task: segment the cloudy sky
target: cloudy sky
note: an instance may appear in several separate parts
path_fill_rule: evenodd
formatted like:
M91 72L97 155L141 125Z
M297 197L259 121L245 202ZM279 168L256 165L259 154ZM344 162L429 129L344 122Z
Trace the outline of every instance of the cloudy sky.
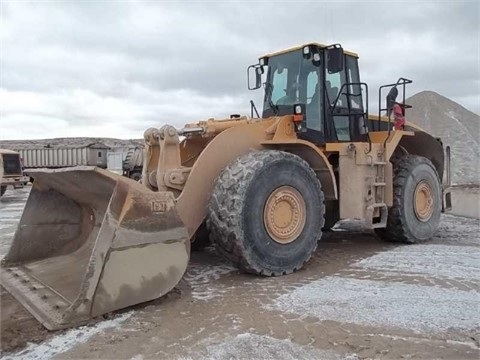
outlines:
M75 136L95 136L126 138L141 138L146 128L169 123L176 126L212 117L226 117L232 113L249 113L249 100L254 99L261 108L261 89L251 93L246 87L246 66L257 62L259 55L306 42L341 43L345 48L360 53L361 80L369 83L374 100L379 84L393 82L401 76L413 79L409 95L424 90L432 90L450 98L472 111L480 114L480 1L414 1L410 2L366 1L323 2L221 1L33 1L1 1L0 51L0 139L28 139Z

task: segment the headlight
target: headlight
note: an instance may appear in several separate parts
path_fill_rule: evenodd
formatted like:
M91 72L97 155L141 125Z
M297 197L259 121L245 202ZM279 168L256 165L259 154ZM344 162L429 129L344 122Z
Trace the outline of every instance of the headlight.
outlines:
M306 113L306 109L305 104L294 104L293 107L293 119L294 123L298 123L297 124L304 121L305 119Z

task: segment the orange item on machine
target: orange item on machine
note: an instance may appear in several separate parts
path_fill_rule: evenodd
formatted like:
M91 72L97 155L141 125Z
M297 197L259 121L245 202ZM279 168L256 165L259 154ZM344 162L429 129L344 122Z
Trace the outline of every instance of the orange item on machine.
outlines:
M394 120L394 124L395 130L403 130L405 123L404 109L403 108L400 104L396 103L395 103L393 107Z

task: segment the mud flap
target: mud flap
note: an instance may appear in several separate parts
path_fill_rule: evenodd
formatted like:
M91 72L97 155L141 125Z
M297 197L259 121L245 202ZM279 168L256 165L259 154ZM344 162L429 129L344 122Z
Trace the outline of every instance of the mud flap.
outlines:
M132 180L95 167L76 167L56 170L44 169L28 172L35 180L23 214L8 253L2 262L1 284L48 329L53 330L81 324L96 316L160 297L170 291L181 279L186 269L190 251L190 244L187 230L176 211L174 195L169 192L154 192Z
M452 209L452 198L451 187L447 187L449 188L443 188L442 191L442 212L447 213L451 211Z
M452 199L451 176L451 151L450 146L446 146L445 151L445 177L444 175L445 182L442 187L442 212L446 213L452 211Z

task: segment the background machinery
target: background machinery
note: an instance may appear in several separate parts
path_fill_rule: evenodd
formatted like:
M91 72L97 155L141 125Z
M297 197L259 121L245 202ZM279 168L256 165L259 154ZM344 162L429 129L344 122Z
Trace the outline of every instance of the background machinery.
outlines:
M24 175L23 171L22 160L19 153L11 150L4 149L0 149L0 196L3 196L8 186L11 185L14 189L23 188L25 184L27 184L29 180L29 177Z
M398 90L403 90L410 81L404 78L379 90L389 90L384 110L387 116L368 116L368 85L360 81L357 54L343 50L339 44L329 46L311 43L261 57L258 64L249 67L249 88L265 88L263 111L260 118L240 117L223 120L208 120L186 125L181 131L169 125L146 130L142 183L92 167L82 167L29 172L35 181L11 248L2 265L1 282L27 309L50 330L86 322L89 318L165 295L180 281L188 264L191 242L203 238L197 232L207 233L219 252L241 269L254 274L273 276L288 274L299 269L309 260L322 236L322 229L329 228L339 219L352 218L363 219L384 239L406 243L428 240L438 227L441 211L448 210L450 202L448 183L443 187L441 179L448 176L449 168L441 141L408 123L398 122L398 130L392 130L392 123L406 106L404 102L396 102Z
M123 166L123 175L130 178L134 179L136 181L140 180L141 178L143 166L143 148L139 147L132 147L128 149L125 159L122 164Z
M107 153L107 169L115 173L134 179L135 181L139 181L142 175L143 161L143 147L139 146L116 149Z

